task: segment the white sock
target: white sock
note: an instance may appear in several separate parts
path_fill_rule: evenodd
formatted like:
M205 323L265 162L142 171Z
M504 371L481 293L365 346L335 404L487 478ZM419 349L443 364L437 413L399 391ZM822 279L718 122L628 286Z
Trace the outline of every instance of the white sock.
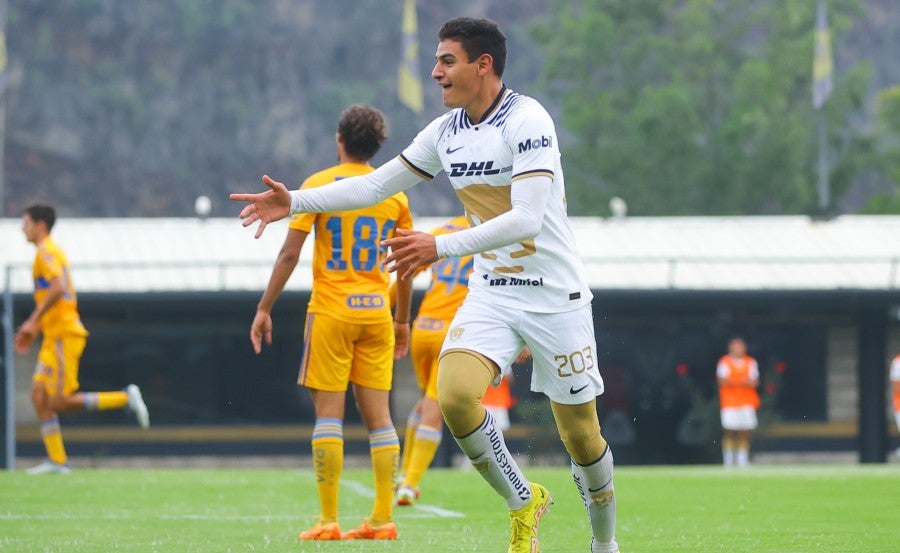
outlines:
M615 539L616 507L613 480L613 456L608 445L602 456L590 465L584 466L577 464L573 459L571 465L573 478L586 508L592 530L593 539L592 544L592 553L614 553L619 550Z
M481 425L467 436L455 438L461 449L470 459L474 467L495 491L502 496L507 503L510 510L520 509L531 500L531 486L507 448L501 431L489 413L485 413L485 418Z
M730 448L723 448L723 464L726 466L732 466L735 464L736 458L735 454L735 450Z
M749 465L749 450L745 449L737 449L735 461L738 466L744 467Z

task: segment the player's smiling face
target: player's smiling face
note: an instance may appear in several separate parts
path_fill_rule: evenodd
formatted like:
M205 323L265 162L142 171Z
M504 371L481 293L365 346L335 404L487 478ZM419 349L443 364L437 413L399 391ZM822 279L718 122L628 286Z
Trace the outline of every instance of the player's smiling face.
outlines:
M461 107L466 108L474 101L478 101L478 92L481 80L479 73L480 65L478 59L470 61L460 42L454 40L446 39L439 43L435 56L436 62L431 75L442 89L442 98L445 106L453 108Z

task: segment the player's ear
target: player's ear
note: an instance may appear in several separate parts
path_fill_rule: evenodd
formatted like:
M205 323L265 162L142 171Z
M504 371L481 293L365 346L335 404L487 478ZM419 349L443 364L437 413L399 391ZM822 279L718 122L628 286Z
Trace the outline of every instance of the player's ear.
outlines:
M483 76L489 74L493 69L493 57L489 54L486 53L479 56L478 61L477 69L479 75Z

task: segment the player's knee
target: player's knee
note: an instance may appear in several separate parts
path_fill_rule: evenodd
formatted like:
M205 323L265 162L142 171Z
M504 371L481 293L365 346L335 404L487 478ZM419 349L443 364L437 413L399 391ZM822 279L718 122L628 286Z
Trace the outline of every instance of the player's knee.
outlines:
M448 381L445 386L439 387L438 394L438 402L440 410L445 418L451 421L458 417L459 413L467 412L479 404L479 400L478 396L465 386L462 386L457 383L452 381Z
M31 392L31 398L32 404L36 410L45 409L47 408L48 396L46 391L42 384L38 383L33 385Z
M58 413L72 410L75 406L71 396L58 394L53 396L48 397L48 400L46 404L48 408Z
M474 425L481 423L483 410L480 401L494 374L494 369L489 365L489 361L474 352L462 351L450 351L441 356L438 375L437 392L440 409L451 431L456 434L462 429L468 431L474 419L478 418Z

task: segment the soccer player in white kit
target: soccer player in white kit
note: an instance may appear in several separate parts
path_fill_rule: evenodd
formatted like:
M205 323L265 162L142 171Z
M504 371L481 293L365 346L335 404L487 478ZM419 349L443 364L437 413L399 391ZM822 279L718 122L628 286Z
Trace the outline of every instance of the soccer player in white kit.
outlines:
M545 487L527 480L507 448L501 430L479 401L490 383L501 376L500 367L509 367L525 345L531 349L534 361L531 388L548 396L561 438L570 456L574 481L585 506L592 530L592 553L617 553L612 453L600 431L595 398L604 391L598 368L589 290L566 212L564 183L554 122L539 102L508 89L501 80L506 58L506 39L493 21L458 17L441 27L432 76L442 89L444 105L454 109L432 121L399 156L366 175L307 190L289 192L284 185L264 176L268 191L257 194L231 194L233 200L251 202L240 213L246 227L259 220L256 236L260 236L268 223L294 213L346 210L372 205L444 170L464 207L472 228L439 236L413 231L398 231L399 236L379 243L393 252L384 260L403 278L411 278L416 268L441 258L477 254L467 297L452 323L441 352L437 397L449 431L485 480L506 501L511 519L509 552L538 552L537 525L552 501Z

